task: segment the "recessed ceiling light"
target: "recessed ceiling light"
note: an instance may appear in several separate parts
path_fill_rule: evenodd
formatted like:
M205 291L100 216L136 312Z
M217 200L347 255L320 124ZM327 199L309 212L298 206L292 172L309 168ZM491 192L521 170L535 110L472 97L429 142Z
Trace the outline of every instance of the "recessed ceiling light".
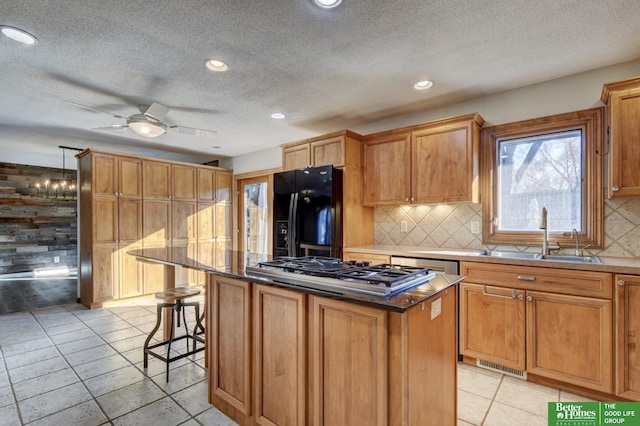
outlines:
M414 86L414 89L419 90L424 90L429 88L433 86L433 81L429 80L423 80L425 81L421 81L417 82Z
M36 37L30 34L25 31L14 27L1 25L0 27L0 31L6 36L18 42L29 45L33 45L37 43Z
M319 7L325 9L330 9L336 7L341 4L342 0L313 0L314 4Z
M279 112L275 112L271 114L271 117L275 119L283 119L287 116L284 114Z
M220 60L216 59L209 59L205 61L205 63L206 67L210 70L220 72L225 71L228 69L228 65L224 62Z

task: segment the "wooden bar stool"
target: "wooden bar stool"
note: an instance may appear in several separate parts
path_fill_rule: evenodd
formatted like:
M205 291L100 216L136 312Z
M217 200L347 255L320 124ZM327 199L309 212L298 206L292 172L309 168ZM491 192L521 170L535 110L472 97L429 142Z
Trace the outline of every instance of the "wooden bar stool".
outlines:
M157 304L157 322L144 343L144 369L146 370L148 366L148 355L158 358L166 363L166 381L169 382L169 364L173 361L178 360L204 350L204 327L202 323L202 318L200 314L200 306L199 302L185 302L184 299L200 294L201 290L196 288L188 287L175 287L155 294L155 298L163 301ZM151 340L160 327L162 320L162 313L165 308L171 308L170 335L168 339L149 346ZM187 345L187 352L171 357L170 355L171 347L174 342L185 338ZM187 325L185 312L185 307L194 307L196 324L191 334ZM185 329L185 334L175 338L175 325L180 328L180 316L181 312L183 322ZM161 354L153 351L153 349L166 345L166 355ZM189 341L192 340L192 348L189 350Z

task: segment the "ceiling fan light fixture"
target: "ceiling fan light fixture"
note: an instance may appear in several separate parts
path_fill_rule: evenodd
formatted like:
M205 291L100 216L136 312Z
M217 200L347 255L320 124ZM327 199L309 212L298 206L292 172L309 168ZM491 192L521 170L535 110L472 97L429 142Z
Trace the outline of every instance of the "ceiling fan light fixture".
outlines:
M228 69L228 65L224 62L220 60L211 58L213 59L208 59L205 61L205 65L209 70L218 72L222 72L227 70Z
M430 80L425 80L415 83L414 88L414 89L419 90L424 90L428 89L432 87L434 83Z
M0 25L0 32L9 38L15 41L25 44L29 45L33 45L37 44L37 39L36 37L21 29L9 26Z
M166 132L166 126L160 123L156 123L143 118L132 118L128 120L128 127L132 129L136 133L141 136L151 138L160 136Z
M341 4L342 0L313 0L313 3L317 6L324 9L329 9L334 8Z

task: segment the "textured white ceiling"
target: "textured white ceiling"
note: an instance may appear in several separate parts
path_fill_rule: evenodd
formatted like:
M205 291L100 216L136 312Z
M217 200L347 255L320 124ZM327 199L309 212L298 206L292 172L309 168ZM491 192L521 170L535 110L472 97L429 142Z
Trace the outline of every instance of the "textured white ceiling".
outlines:
M213 0L163 1L137 0L26 0L0 2L0 24L23 28L40 39L36 46L24 46L0 36L0 144L12 144L11 149L58 155L58 145L100 148L182 160L234 156L427 108L460 101L635 59L640 57L640 0L577 1L573 0L430 0L344 0L337 10L320 10L308 0ZM171 108L165 120L172 124L218 131L216 140L171 134L149 140L135 135L129 130L98 131L91 128L125 123L108 115L80 108L64 101L72 101L126 116L137 113L137 105L158 102ZM203 60L214 57L228 62L230 69L222 74L205 70ZM415 92L412 84L427 77L437 83L430 91ZM279 122L269 117L274 110L286 113L288 118Z

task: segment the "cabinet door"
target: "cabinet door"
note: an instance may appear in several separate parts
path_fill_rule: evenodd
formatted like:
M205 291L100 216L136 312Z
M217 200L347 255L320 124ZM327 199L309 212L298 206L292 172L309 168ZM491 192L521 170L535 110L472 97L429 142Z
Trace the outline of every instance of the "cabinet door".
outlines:
M310 147L308 143L303 144L285 147L282 149L283 161L282 159L283 166L283 170L290 170L303 168L307 167L311 164Z
M242 281L216 276L213 283L210 312L212 316L210 323L212 329L210 347L210 372L209 389L210 401L215 404L220 402L228 404L244 416L248 417L252 416L251 387L252 372L251 361L251 284ZM282 390L272 390L277 393Z
M143 239L145 244L150 244L154 246L161 246L169 243L171 236L171 201L151 200L153 201L145 200L143 203Z
M306 294L262 285L254 285L254 333L253 337L254 355L254 382L255 420L259 425L305 425L306 389Z
M139 262L134 256L127 254L128 251L141 249L142 245L139 243L133 243L129 244L125 243L119 245L119 263L120 267L119 274L119 297L122 298L138 296L143 295L143 263Z
M142 160L134 158L124 157L120 157L118 160L118 177L119 187L118 185L119 196L130 198L141 198L142 194Z
M524 371L526 367L525 358L525 312L524 291L463 282L460 286L460 349L461 354L518 370Z
M311 351L310 355L312 384L311 413L314 425L387 425L388 402L387 397L387 315L386 311L325 298L312 296L310 300L310 315Z
M143 294L150 294L162 291L165 289L165 282L171 278L167 276L167 268L165 265L157 263L145 263L143 265ZM168 251L169 249L163 244L156 246L147 243L143 243L143 248L154 248L159 249L163 248Z
M478 142L471 124L467 123L461 123L417 131L412 134L412 160L411 164L412 184L412 202L419 203L465 202L478 202L477 192L478 178ZM472 189L475 182L476 188L476 195Z
M114 244L118 242L118 199L114 197L104 198L99 198L95 197L93 201L93 244Z
M213 202L216 196L215 191L215 171L211 169L201 168L197 168L197 179L198 197L198 201L209 202Z
M143 233L142 226L142 201L139 199L121 198L118 199L118 240L120 243L125 242L141 242Z
M92 189L92 195L97 196L117 196L118 188L118 181L117 156L94 153L92 154L92 181L91 185Z
M616 316L617 321L616 328L616 357L617 385L616 394L631 400L640 401L640 347L640 301L640 276L616 275Z
M232 176L231 172L223 171L215 171L215 181L216 185L215 192L215 202L222 202L231 203L231 198Z
M311 154L311 164L315 166L328 165L332 165L335 167L341 167L345 165L344 155L345 145L345 136L339 136L332 138L319 141L311 142L310 146Z
M170 203L172 204L171 228L171 241L177 242L196 241L196 227L197 223L196 204L195 202L174 201Z
M532 291L526 293L527 349L527 372L607 393L613 393L613 346L612 301L607 300Z
M411 181L411 173L410 134L403 134L377 135L373 138L366 138L363 150L363 204L372 206L379 205L394 205L410 203Z
M640 127L637 122L640 115L640 79L636 79L635 88L613 91L610 96L609 106L610 128L610 161L608 169L609 173L609 186L608 191L609 197L636 196L640 195L640 155Z
M183 201L195 201L197 197L196 172L196 168L191 166L172 165L172 192L171 190L172 199Z
M197 219L196 223L197 227L197 236L198 240L210 240L215 238L215 216L216 206L212 203L197 203Z
M98 244L93 246L92 261L93 293L93 302L101 302L113 300L118 298L118 281L119 261L118 246L115 244Z
M146 199L169 199L171 194L171 164L169 163L151 161L143 160L143 197Z

